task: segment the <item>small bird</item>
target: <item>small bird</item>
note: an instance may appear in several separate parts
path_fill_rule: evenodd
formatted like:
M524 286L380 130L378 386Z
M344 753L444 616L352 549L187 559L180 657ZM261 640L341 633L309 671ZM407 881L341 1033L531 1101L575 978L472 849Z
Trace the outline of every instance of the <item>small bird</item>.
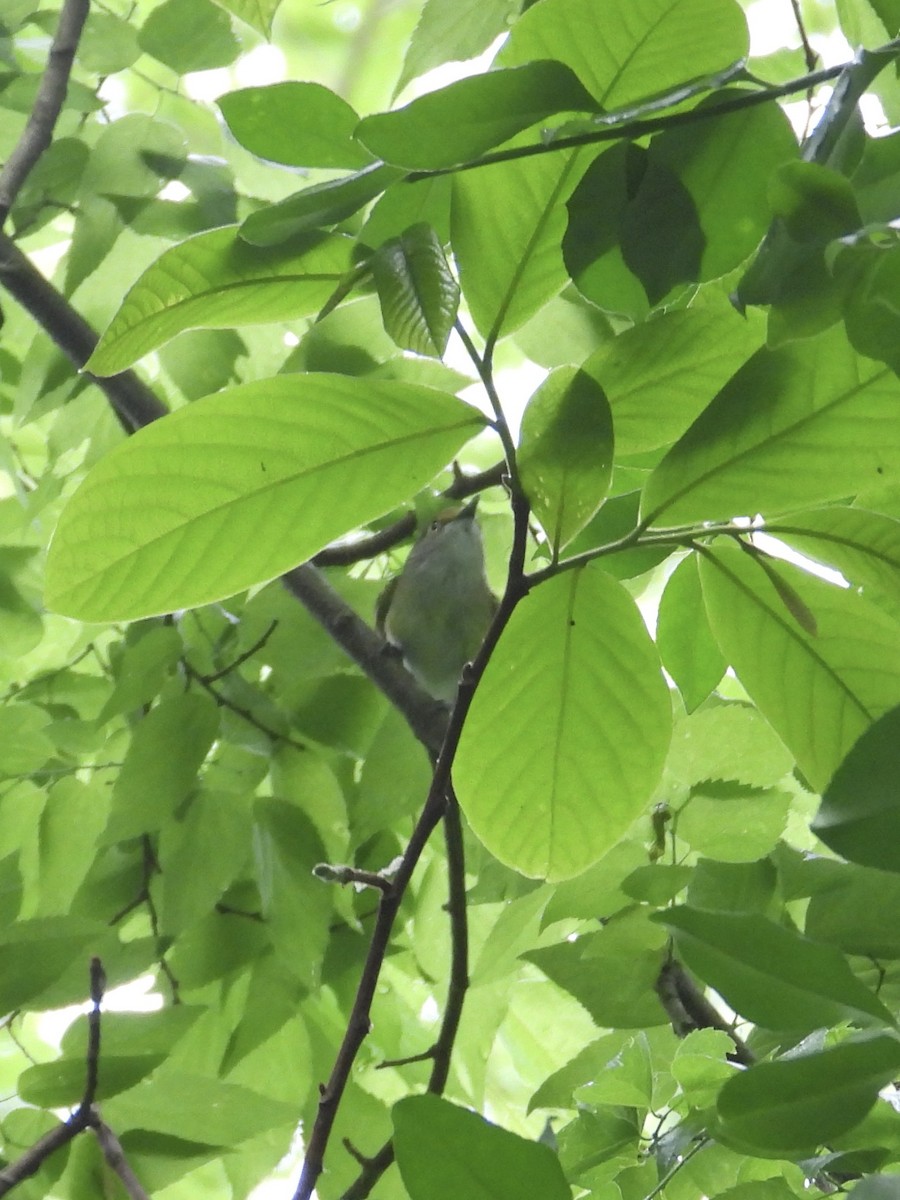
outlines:
M409 669L424 689L440 701L453 702L462 669L476 654L499 603L487 584L482 539L476 519L477 497L466 506L440 512L413 547L400 574L392 579L379 598L376 611L376 626L386 639L400 650Z

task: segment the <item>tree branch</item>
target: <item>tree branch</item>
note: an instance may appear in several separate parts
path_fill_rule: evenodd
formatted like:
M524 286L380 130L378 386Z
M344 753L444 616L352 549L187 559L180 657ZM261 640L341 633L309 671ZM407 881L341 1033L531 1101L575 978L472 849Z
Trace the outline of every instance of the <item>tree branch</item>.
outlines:
M634 140L670 129L714 118L801 92L858 70L867 73L871 68L873 59L878 59L877 71L900 52L900 38L872 51L863 51L854 61L822 69L779 85L769 85L759 91L749 91L718 104L653 118L634 120L548 141L496 151L454 166L412 171L403 177L403 182L410 183L496 164L611 141ZM874 76L869 73L867 84Z
M90 964L90 994L92 1005L88 1015L89 1028L84 1092L78 1107L72 1116L39 1139L20 1158L0 1169L0 1196L5 1195L22 1181L35 1174L49 1157L87 1128L92 1127L97 1118L94 1109L99 1072L101 1004L105 985L105 976L100 958L93 957Z
M35 102L22 135L0 172L0 227L1 229L17 196L29 174L51 142L54 128L66 96L69 78L80 36L89 10L90 0L64 0L56 32L51 45L47 66L42 77Z
M140 1183L128 1162L122 1146L112 1129L101 1120L96 1119L91 1127L97 1139L107 1164L117 1175L131 1200L149 1200L149 1196Z
M99 340L95 330L41 274L8 236L0 232L0 283L28 312L80 372ZM130 433L166 414L167 408L133 371L127 371L117 375L101 378L85 372L85 377L104 392L125 431Z

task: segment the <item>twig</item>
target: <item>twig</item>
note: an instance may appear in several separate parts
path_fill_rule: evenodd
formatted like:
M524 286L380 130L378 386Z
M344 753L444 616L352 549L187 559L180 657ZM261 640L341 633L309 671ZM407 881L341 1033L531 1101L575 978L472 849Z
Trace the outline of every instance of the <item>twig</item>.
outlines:
M86 1129L92 1126L96 1119L94 1108L99 1071L101 1002L105 986L105 976L100 958L93 957L90 964L90 994L92 1006L88 1016L89 1029L86 1068L85 1088L79 1106L68 1120L56 1126L26 1150L24 1154L0 1170L0 1196L5 1195L21 1182L36 1173L47 1158Z
M117 1175L131 1200L149 1200L149 1196L140 1183L128 1162L121 1144L112 1129L101 1120L96 1119L91 1127L97 1139L107 1164Z
M822 69L779 85L770 85L759 91L750 91L717 104L649 119L629 121L617 126L595 129L579 134L493 152L460 164L427 170L410 171L401 182L410 183L505 162L557 152L609 141L634 140L669 129L715 118L791 95L830 81L859 67L871 56L882 56L886 61L900 49L900 38L864 55L863 59Z
M652 1200L661 1193L675 1175L710 1141L709 1135L702 1133L687 1152L679 1157L674 1164L651 1191L646 1194L643 1200Z
M263 648L278 626L278 619L273 619L265 631L248 649L244 651L227 666L213 673L203 675L203 680L209 684L215 683L233 673L256 653Z
M808 72L812 72L815 68L818 57L812 47L807 34L800 7L799 0L790 0L795 20L803 48L805 64Z
M282 733L263 722L248 709L238 704L213 686L208 677L202 674L183 657L181 662L187 676L196 682L213 697L217 705L227 709L276 742L283 742L300 751L307 751L306 745L288 734Z
M443 822L448 871L448 898L447 909L450 921L451 955L450 976L446 1003L439 1036L433 1051L434 1064L428 1086L429 1093L441 1094L446 1084L452 1051L458 1030L465 998L469 986L468 965L468 934L465 871L465 857L461 817L456 797L451 783L448 787L447 805Z
M318 863L312 868L312 874L321 881L328 883L336 883L344 886L352 884L362 887L369 887L380 891L384 894L389 894L393 887L392 881L385 875L340 864Z
M351 542L329 546L315 555L311 561L314 566L320 568L325 567L346 566L370 559L390 549L404 541L415 532L417 521L414 512L409 512L390 525L374 534Z
M142 879L140 889L133 899L124 905L109 921L109 925L113 926L119 923L128 915L142 905L146 905L152 933L159 953L158 965L168 981L172 995L173 1004L180 1004L179 983L166 960L161 948L158 913L150 891L150 882L154 873L159 872L160 868L149 835L144 834L142 838Z
M0 229L4 223L9 212L28 175L51 142L54 128L66 96L69 77L83 26L88 15L90 0L64 0L57 28L50 49L47 66L42 76L35 102L21 137L0 172Z

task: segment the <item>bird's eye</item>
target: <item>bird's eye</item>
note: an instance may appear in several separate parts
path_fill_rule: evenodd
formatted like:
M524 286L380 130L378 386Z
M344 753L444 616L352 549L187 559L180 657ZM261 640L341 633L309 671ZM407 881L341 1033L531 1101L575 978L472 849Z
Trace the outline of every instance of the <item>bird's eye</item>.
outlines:
M441 527L441 522L437 520L433 520L430 525L430 531L434 532L438 531Z

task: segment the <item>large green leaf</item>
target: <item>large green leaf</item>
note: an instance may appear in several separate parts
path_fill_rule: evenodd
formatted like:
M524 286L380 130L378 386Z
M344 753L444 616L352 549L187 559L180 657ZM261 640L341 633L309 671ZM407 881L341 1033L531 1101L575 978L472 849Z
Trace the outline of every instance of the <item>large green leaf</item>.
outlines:
M563 879L580 873L609 849L645 809L661 772L671 732L671 703L655 650L633 600L621 585L595 566L562 574L537 587L517 608L495 651L472 703L453 771L458 796L473 830L495 856L525 875Z
M613 451L613 425L608 403L602 387L588 374L570 367L562 367L551 373L531 398L523 414L518 461L523 485L555 553L570 543L595 514L605 498L611 480Z
M434 1095L407 1097L393 1107L394 1146L401 1177L412 1200L493 1200L569 1200L570 1189L556 1155L547 1146L521 1137L487 1121L482 1117Z
M568 278L560 247L566 216L564 201L577 180L577 167L582 160L577 154L561 153L506 162L454 176L451 215L452 240L464 295L475 323L484 336L513 332L560 290Z
M664 910L652 917L674 931L679 950L689 968L722 995L726 1002L745 1019L774 1030L795 1029L807 1031L848 1020L893 1024L890 1012L854 975L843 956L834 947L815 943L757 913L712 912L684 905Z
M242 48L233 33L228 15L211 0L166 0L153 9L141 27L138 38L141 49L179 74L227 66L238 57Z
M568 66L558 62L541 60L506 70L498 70L462 79L434 92L430 92L397 111L367 116L356 129L357 138L382 160L407 168L432 169L447 167L474 158L551 115L568 111L595 112L598 106Z
M884 366L856 356L839 327L814 338L774 350L760 349L733 378L652 473L644 490L643 511L648 521L674 523L783 512L854 494L866 486L900 476L900 422L895 418L900 397L900 380Z
M337 235L308 235L286 247L266 250L248 245L238 235L235 227L225 227L195 236L164 252L133 285L85 367L99 376L118 373L177 334L191 328L218 328L292 319L315 312L325 302L350 264L351 240Z
M591 93L608 109L665 92L690 77L718 72L747 55L748 35L744 15L734 0L607 0L601 6L591 0L545 0L530 7L516 24L498 59L505 67L537 57L557 59L571 67Z
M769 523L768 528L773 534L811 559L836 567L852 583L875 591L900 603L900 519L861 508L845 506L832 506L797 514Z
M751 314L742 319L730 304L710 302L686 309L666 312L626 330L598 350L582 366L602 384L611 405L615 426L616 448L619 455L636 454L666 446L682 434L765 339L764 323Z
M719 546L704 555L699 567L704 597L714 637L749 694L796 758L798 764L815 788L823 788L848 750L870 723L900 701L900 639L897 624L854 592L825 583L785 563L770 563L767 571L733 547ZM772 582L778 577L815 620L815 634L804 629Z
M897 770L900 741L900 708L895 708L883 716L863 733L839 767L823 795L821 806L813 824L813 830L829 847L845 858L863 865L900 872L900 781Z
M241 89L221 96L217 101L230 130L240 144L257 156L286 165L300 167L355 168L364 166L371 158L352 137L359 118L353 108L334 92L318 83L290 81Z
M723 1134L744 1151L777 1157L804 1156L858 1124L875 1103L880 1089L894 1078L900 1066L900 1041L887 1033L856 1039L817 1053L796 1056L788 1060L759 1064L727 1081L718 1098L718 1113Z
M226 390L178 411L144 429L105 458L89 474L60 517L47 567L47 603L54 609L89 621L122 620L208 603L285 572L341 534L384 513L425 484L484 423L478 413L452 396L424 387L327 375L310 375L264 380Z

